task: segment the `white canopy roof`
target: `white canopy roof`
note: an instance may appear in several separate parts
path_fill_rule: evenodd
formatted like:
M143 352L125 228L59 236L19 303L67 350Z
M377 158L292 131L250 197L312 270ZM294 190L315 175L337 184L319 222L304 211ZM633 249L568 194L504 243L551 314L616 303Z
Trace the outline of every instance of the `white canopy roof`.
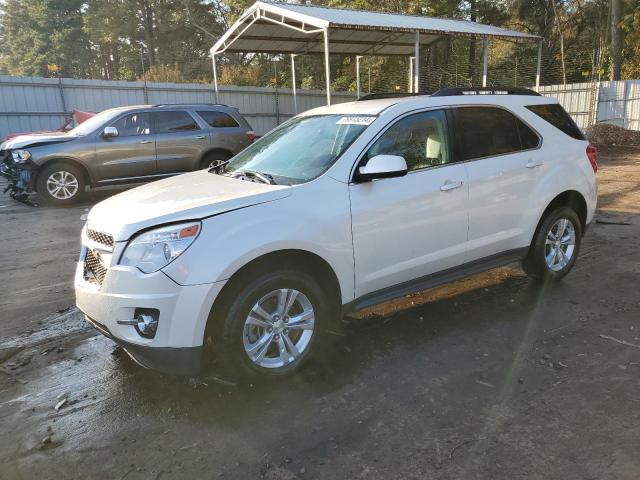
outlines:
M447 35L486 38L536 41L539 36L469 21L333 8L276 2L257 1L238 20L212 47L211 53L234 52L301 53L322 53L324 49L323 31L329 31L332 54L372 55L413 55L417 31L420 36L420 44L426 46Z

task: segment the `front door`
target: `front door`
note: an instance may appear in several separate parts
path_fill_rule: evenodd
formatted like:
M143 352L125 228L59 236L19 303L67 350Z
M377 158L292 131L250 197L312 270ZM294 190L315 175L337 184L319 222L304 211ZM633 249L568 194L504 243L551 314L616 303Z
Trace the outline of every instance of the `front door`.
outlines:
M102 184L141 180L156 173L156 149L150 114L146 112L138 112L124 115L109 125L117 129L118 136L106 138L99 134L96 139L96 157L99 175L98 182Z
M446 112L442 110L432 110L405 116L383 133L368 150L361 164L376 155L383 154L399 155L405 157L409 172L405 177L384 179L350 185L356 292L356 297L419 278L463 263L465 258L467 235L467 179L464 165L452 163Z

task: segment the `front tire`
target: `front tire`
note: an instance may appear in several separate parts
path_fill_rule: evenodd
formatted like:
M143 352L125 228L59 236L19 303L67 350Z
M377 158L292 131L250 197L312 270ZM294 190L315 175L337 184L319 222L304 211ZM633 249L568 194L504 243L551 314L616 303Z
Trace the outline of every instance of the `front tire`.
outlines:
M47 204L55 206L66 206L74 204L78 202L85 188L85 183L84 176L81 170L73 165L65 163L55 163L45 167L39 174L36 184L36 189L43 201Z
M555 209L544 218L535 235L527 257L523 260L522 265L526 273L538 280L556 282L566 276L573 267L579 252L582 235L582 225L575 211L569 207L563 206Z
M319 342L320 335L327 324L330 313L326 307L330 304L324 291L315 279L304 272L282 269L257 275L232 292L228 305L223 305L217 319L219 325L218 334L214 334L214 347L216 355L225 370L242 377L277 377L291 374L300 369L310 357L313 349Z

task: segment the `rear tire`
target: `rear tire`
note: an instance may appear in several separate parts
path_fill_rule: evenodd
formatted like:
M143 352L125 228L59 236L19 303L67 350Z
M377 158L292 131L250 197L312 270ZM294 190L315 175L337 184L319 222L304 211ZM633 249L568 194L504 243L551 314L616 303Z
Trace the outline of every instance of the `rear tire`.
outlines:
M304 272L284 268L266 272L236 282L237 287L229 292L228 300L223 302L215 319L217 323L213 337L213 352L222 368L235 376L253 378L281 377L298 371L308 360L320 341L319 337L328 324L331 313L326 305L332 305L325 292L313 277Z
M232 157L229 153L221 151L216 151L207 154L204 156L200 163L199 169L209 169L227 160Z
M36 184L36 189L44 203L55 206L68 206L77 203L84 192L85 188L85 180L83 172L77 167L71 164L65 163L54 163L44 167L44 169L39 173Z
M578 255L582 236L582 225L576 212L569 207L563 206L555 209L544 218L536 232L527 257L523 260L522 265L525 272L537 280L555 282L567 275L574 265Z

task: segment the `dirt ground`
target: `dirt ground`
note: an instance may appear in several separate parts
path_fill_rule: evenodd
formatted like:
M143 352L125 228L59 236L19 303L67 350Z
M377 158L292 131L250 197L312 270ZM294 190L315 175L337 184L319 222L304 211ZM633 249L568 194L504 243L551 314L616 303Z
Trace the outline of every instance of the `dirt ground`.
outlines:
M0 479L177 479L184 478L281 479L639 479L640 468L640 148L609 148L600 152L600 199L597 220L588 230L577 265L565 280L553 288L532 283L517 266L496 270L378 307L349 322L344 334L334 337L323 358L293 378L262 385L234 385L212 371L197 379L176 379L140 369L110 341L85 326L74 307L71 283L85 205L74 209L29 208L0 197L1 281L0 316Z

